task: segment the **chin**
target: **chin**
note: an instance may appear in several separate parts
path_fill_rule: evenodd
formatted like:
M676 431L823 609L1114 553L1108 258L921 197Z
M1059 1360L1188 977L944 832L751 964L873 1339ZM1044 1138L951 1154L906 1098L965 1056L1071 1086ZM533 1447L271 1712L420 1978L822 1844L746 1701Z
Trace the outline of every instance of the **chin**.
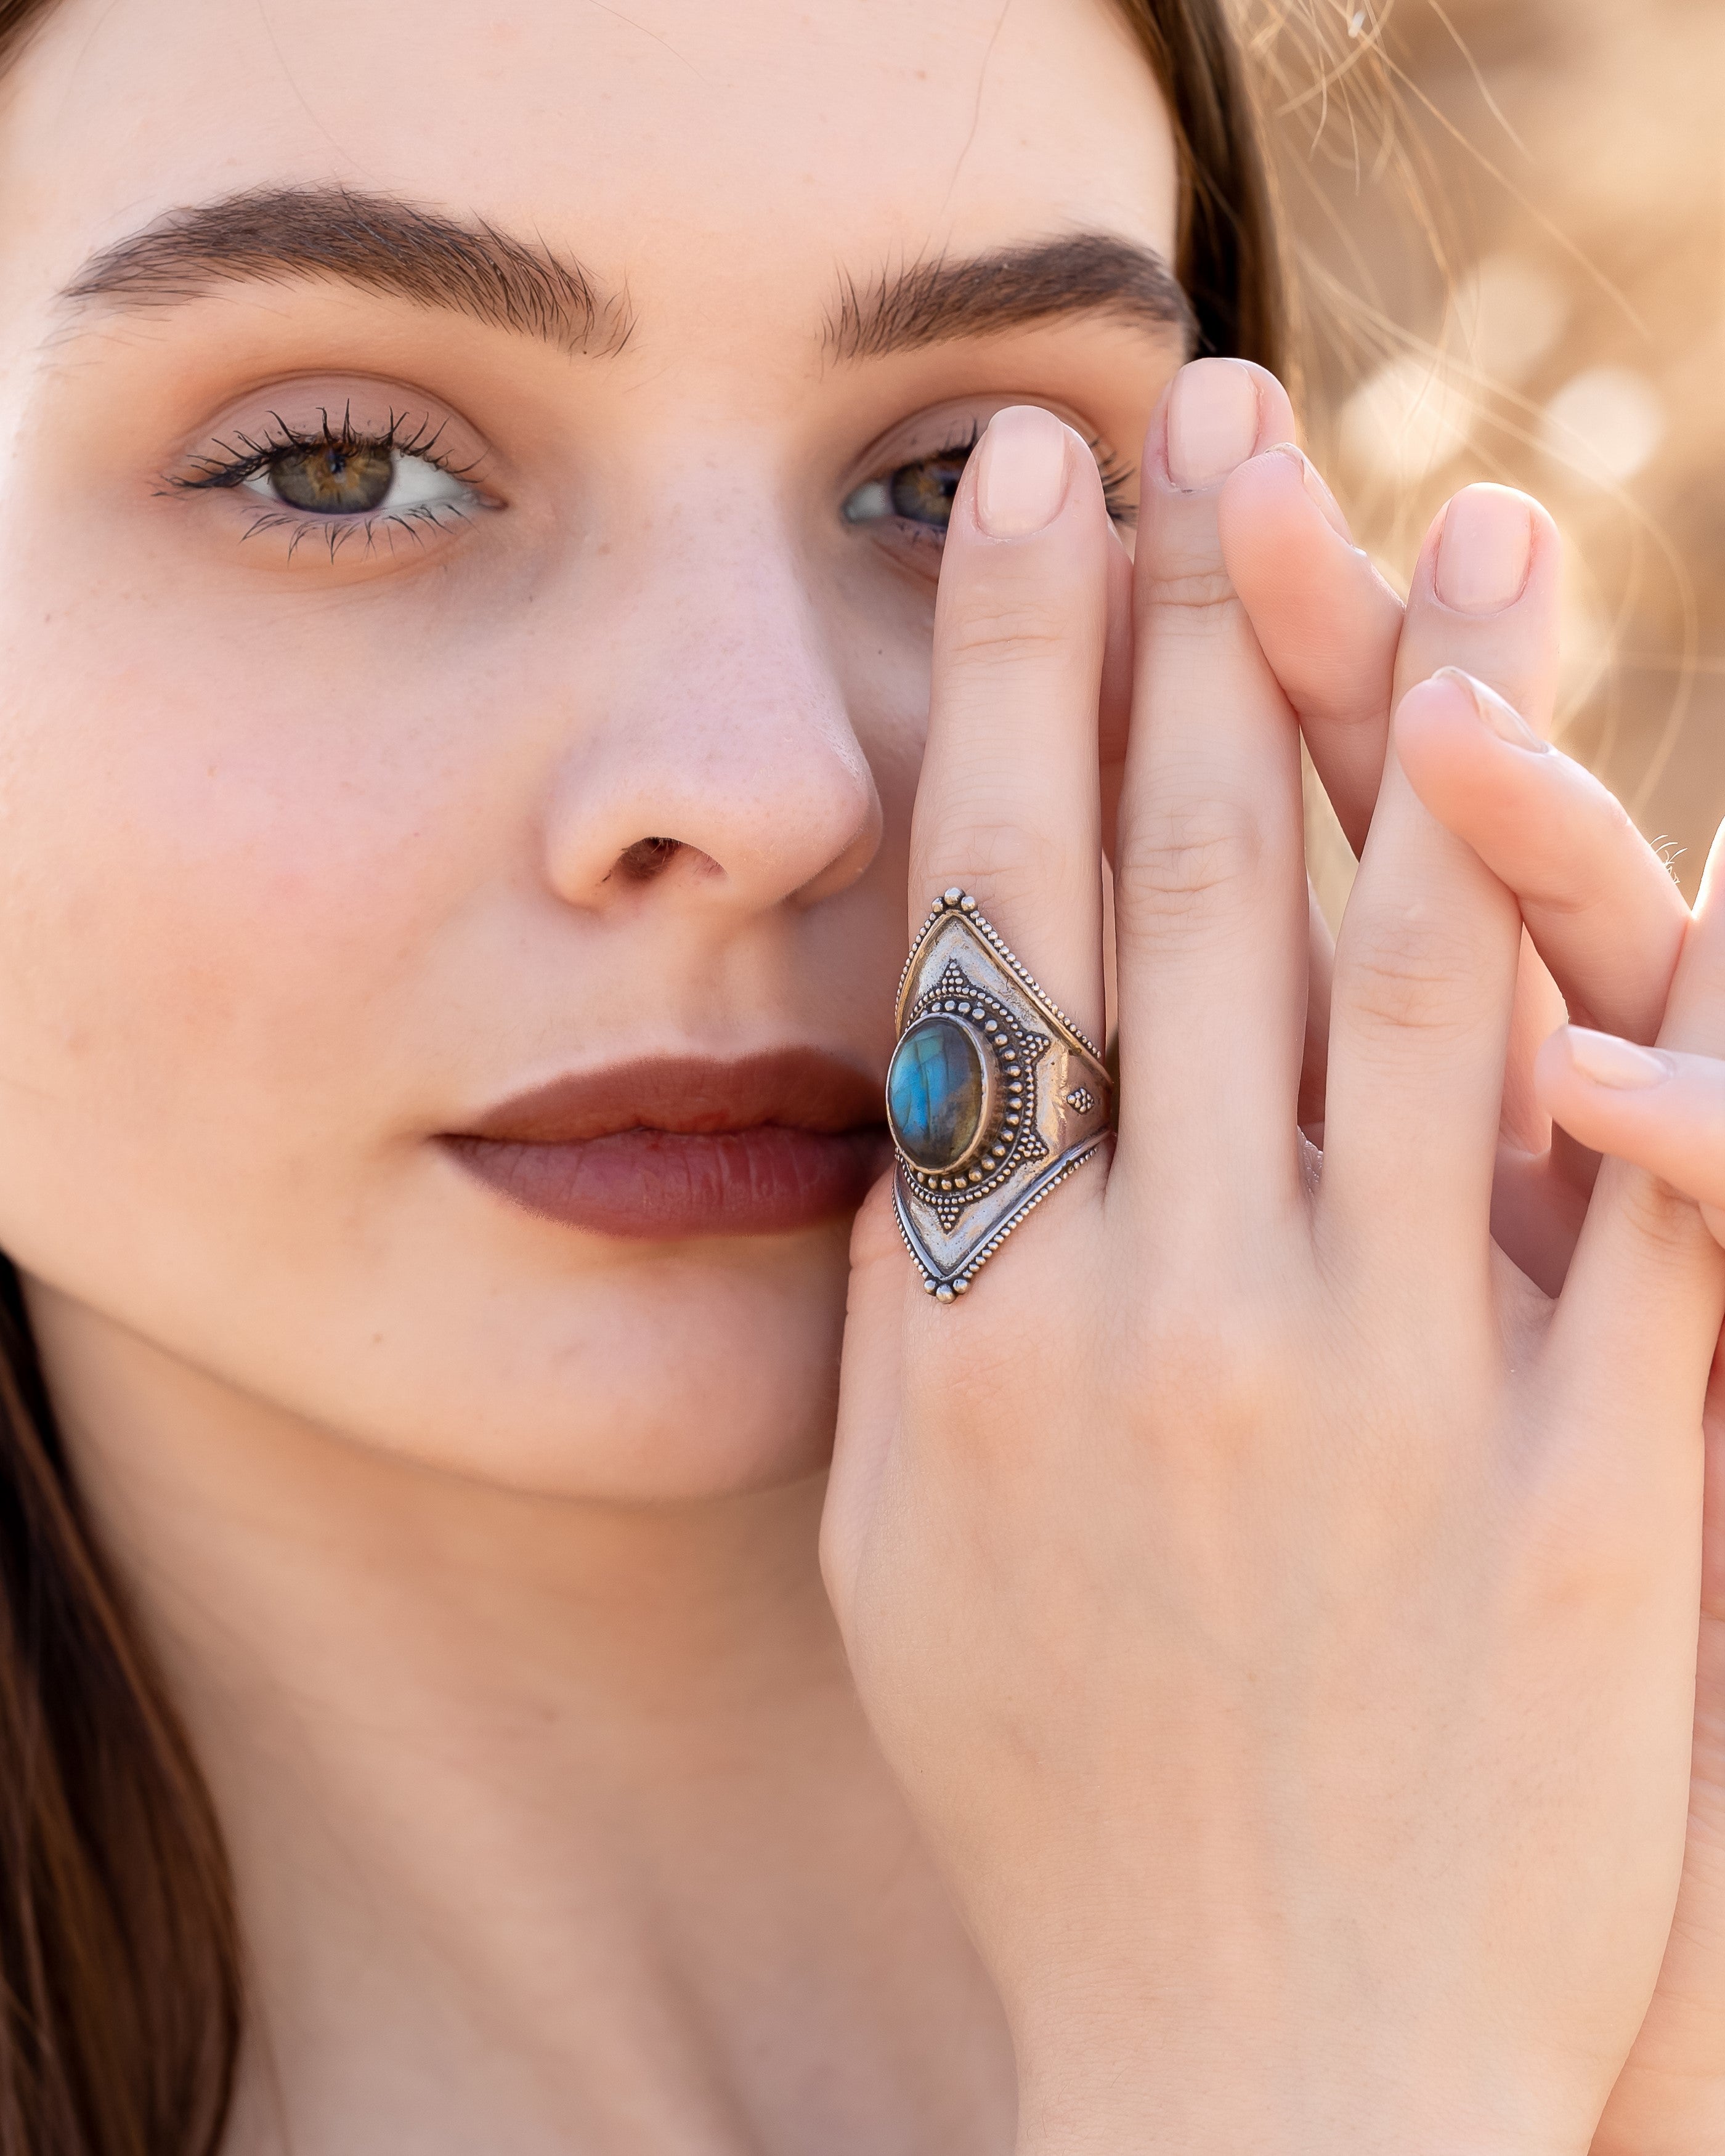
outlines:
M320 1449L337 1445L359 1462L409 1464L490 1488L547 1499L644 1506L717 1499L803 1481L826 1466L834 1424L849 1266L849 1210L792 1232L648 1240L594 1234L531 1217L444 1165L431 1178L412 1173L346 1238L328 1235L334 1198L312 1192L301 1214L315 1231L297 1238L285 1199L272 1185L259 1204L209 1205L225 1235L157 1235L141 1250L78 1236L18 1235L10 1246L32 1284L31 1305L54 1378L77 1379L86 1424L129 1427L145 1409L158 1425L203 1429L213 1441L285 1447L316 1474ZM158 1224L175 1218L152 1192L136 1194L131 1216ZM64 1222L66 1209L43 1207L36 1221Z
M626 1505L713 1501L791 1483L824 1471L833 1441L848 1270L849 1220L838 1219L793 1236L701 1240L678 1245L619 1245L613 1265L527 1289L517 1281L487 1300L494 1318L459 1350L451 1337L406 1380L405 1396L387 1380L361 1407L365 1442L434 1468L536 1496Z

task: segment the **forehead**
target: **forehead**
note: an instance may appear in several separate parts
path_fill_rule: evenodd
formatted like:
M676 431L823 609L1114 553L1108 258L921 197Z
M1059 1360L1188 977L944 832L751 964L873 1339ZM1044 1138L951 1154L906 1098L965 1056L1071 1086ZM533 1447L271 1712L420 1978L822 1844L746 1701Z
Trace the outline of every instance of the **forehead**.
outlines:
M0 180L8 207L8 277L55 290L89 254L172 208L258 186L339 182L491 222L577 256L630 296L647 336L655 297L675 294L678 311L806 310L839 273L866 278L928 255L1074 228L1113 230L1172 255L1178 216L1173 134L1154 79L1113 0L529 0L499 10L449 0L59 0L0 86Z

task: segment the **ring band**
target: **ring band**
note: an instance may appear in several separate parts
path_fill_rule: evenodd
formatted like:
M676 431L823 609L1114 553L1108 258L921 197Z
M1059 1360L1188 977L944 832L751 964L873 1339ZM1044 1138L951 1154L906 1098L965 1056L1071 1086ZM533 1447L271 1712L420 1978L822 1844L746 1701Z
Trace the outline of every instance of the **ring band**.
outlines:
M1030 1210L1104 1142L1110 1132L1111 1085L1101 1052L1050 998L977 908L975 899L954 886L937 901L913 945L900 982L896 1013L899 1039L887 1078L887 1122L898 1158L894 1191L900 1230L929 1292L943 1303L965 1293L978 1270Z

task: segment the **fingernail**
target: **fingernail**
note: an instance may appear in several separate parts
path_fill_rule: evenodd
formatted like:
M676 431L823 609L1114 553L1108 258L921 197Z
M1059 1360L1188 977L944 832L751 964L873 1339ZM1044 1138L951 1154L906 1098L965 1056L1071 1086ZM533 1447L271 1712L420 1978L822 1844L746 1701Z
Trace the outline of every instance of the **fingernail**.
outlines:
M1568 1029L1570 1058L1580 1075L1594 1082L1616 1090L1640 1090L1660 1084L1673 1074L1671 1065L1660 1055L1612 1035L1574 1026Z
M1432 678L1450 680L1466 691L1481 720L1502 740L1521 750L1538 753L1547 752L1550 745L1527 725L1513 706L1486 684L1458 667L1447 666L1438 669Z
M1068 429L1055 415L1037 406L1009 407L993 415L975 454L977 473L974 500L978 522L985 533L998 538L1021 537L1044 529L1059 511L1065 490Z
M1235 360L1212 358L1189 363L1177 376L1170 398L1167 419L1168 470L1174 485L1193 490L1219 481L1253 454L1260 416L1256 381L1246 364Z
M1532 522L1526 498L1507 488L1481 485L1464 489L1447 506L1434 571L1437 595L1445 604L1465 613L1486 614L1500 611L1519 598L1526 585L1532 549Z
M1297 445L1290 442L1274 444L1266 454L1281 456L1294 463L1301 472L1305 490L1335 531L1352 544L1352 533L1344 514L1315 465Z

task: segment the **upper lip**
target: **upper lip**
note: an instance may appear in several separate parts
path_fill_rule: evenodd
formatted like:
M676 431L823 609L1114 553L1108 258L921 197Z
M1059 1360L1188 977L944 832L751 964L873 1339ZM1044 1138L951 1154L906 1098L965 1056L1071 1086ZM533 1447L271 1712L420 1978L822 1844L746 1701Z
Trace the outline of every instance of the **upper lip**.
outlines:
M835 1055L805 1047L762 1052L730 1061L691 1056L647 1059L567 1075L506 1100L465 1127L459 1135L508 1143L572 1144L638 1128L685 1133L732 1132L768 1123L821 1133L839 1133L883 1122L881 1082Z

